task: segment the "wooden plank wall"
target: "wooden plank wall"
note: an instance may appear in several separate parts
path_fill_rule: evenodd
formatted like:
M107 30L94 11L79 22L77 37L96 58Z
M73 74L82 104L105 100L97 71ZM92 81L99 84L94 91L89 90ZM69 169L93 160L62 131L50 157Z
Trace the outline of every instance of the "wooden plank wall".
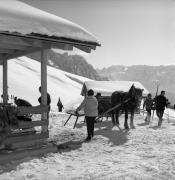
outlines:
M49 121L44 121L41 119L42 120L26 121L18 121L18 125L16 126L12 126L11 129L11 133L5 138L1 144L1 145L5 145L3 146L14 149L21 148L25 148L34 146L38 146L42 145L46 141L49 136L49 132L47 131L43 132L43 131L38 132L33 128L38 126L42 127L44 126L48 127L49 123ZM46 106L42 105L38 105L40 106L28 107L18 107L17 110L17 115L21 116L31 114L41 114L44 112L48 112L49 108L46 104Z

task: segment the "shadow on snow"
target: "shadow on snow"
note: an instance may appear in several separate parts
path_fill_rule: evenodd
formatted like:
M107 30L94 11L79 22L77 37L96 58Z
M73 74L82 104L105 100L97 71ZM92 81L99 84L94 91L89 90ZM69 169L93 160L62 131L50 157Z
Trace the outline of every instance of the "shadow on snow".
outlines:
M128 141L128 137L127 136L129 132L129 130L126 130L122 129L118 126L113 127L111 121L103 121L101 122L95 123L95 128L94 137L95 139L95 136L100 135L107 138L108 140L109 138L109 143L112 143L112 146L117 146L122 145ZM80 127L85 126L85 123L81 123L83 124L77 124L77 128L82 128ZM96 139L97 141L99 140L97 139Z

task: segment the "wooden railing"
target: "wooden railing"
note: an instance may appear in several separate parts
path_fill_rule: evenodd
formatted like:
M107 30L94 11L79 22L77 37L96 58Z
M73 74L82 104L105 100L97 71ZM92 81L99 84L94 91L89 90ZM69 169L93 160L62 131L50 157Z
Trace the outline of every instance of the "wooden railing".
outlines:
M37 106L27 107L22 106L17 108L17 115L22 116L22 115L35 114L42 114L44 112L48 112L49 110L49 106L39 106L41 105Z
M14 126L10 126L11 132L6 135L4 135L4 138L1 138L1 145L7 146L13 148L21 148L30 147L30 146L43 144L44 141L47 141L48 136L49 138L49 134L48 130L44 132L36 130L36 129L38 129L33 127L39 126L44 127L42 126L48 127L49 123L49 122L46 118L46 120L39 119L41 120L36 120L28 121L18 120L18 124ZM49 106L43 106L39 105L39 106L28 107L20 106L22 107L17 107L17 116L23 116L27 115L40 114L45 113L49 111Z

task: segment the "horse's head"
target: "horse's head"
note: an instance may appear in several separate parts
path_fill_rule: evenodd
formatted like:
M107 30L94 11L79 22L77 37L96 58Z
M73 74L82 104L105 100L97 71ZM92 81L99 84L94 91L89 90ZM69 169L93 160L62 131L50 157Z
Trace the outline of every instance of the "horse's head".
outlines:
M134 85L133 83L129 90L127 95L129 96L127 97L132 99L135 98L136 90L135 86Z
M143 89L137 88L134 86L134 83L129 90L128 95L129 98L134 99L132 98L137 99L138 99L142 97Z

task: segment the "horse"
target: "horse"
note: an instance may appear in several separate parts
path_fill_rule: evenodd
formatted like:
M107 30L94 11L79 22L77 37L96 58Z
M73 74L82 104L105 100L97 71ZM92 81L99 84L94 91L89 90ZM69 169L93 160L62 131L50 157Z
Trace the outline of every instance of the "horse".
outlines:
M130 120L130 127L135 129L133 121L134 119L134 113L140 102L141 101L142 93L143 90L138 88L135 88L134 83L129 90L128 92L118 91L113 92L111 96L111 107L113 107L117 105L119 105L119 107L113 110L112 113L112 119L113 125L119 125L119 116L121 111L125 113L125 118L124 125L125 129L129 129L128 122L128 115L129 111L131 113Z
M14 99L14 103L18 106L17 107L25 106L26 107L32 107L32 104L27 101L26 100L15 97ZM20 116L17 115L18 120L28 121L32 121L31 116L30 114L26 115Z
M21 106L32 107L32 104L27 101L26 100L15 97L14 99L14 103L18 106Z

